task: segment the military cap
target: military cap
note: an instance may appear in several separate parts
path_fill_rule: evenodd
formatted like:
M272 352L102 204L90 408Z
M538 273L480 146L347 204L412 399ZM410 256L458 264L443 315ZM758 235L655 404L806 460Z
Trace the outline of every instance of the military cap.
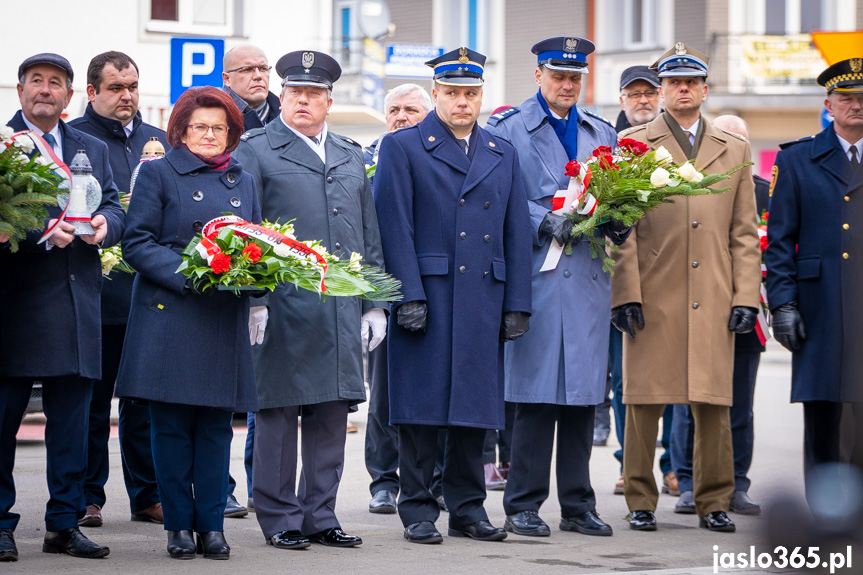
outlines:
M632 66L624 70L620 79L620 88L621 90L625 88L635 81L640 80L647 82L655 87L660 87L660 81L655 70L643 65L638 65L636 66Z
M569 72L588 73L587 56L595 51L595 45L589 40L577 37L553 37L537 43L531 49L532 53L537 55L538 59L537 65L552 70Z
M332 89L334 82L338 80L341 74L341 68L337 61L327 54L315 51L293 51L282 56L276 64L276 71L282 79L282 86L308 86Z
M25 74L26 70L35 65L46 64L54 66L66 72L69 82L73 81L73 72L72 67L68 60L62 56L54 53L41 53L32 56L24 60L19 67L18 72L19 79Z
M445 85L468 86L479 86L483 84L483 74L486 57L466 47L461 47L424 63L434 69L434 81Z
M709 63L709 57L691 48L682 42L677 42L674 47L664 54L649 67L657 71L658 78L671 77L706 77Z
M817 78L817 83L826 88L827 92L858 93L863 92L863 58L849 58L835 63L823 71Z

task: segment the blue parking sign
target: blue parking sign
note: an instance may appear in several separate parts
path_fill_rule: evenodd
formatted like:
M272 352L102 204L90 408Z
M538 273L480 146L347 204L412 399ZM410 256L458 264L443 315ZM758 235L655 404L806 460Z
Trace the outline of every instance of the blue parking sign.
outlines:
M192 38L171 38L171 83L170 100L173 105L187 89L194 86L211 86L220 87L222 83L222 62L224 54L224 40L220 39Z

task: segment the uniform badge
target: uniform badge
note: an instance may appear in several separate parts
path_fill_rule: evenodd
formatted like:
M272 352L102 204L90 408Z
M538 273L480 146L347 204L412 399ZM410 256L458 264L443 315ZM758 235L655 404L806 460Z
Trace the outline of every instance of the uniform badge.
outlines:
M677 42L675 45L675 54L679 55L683 55L687 54L686 45L682 42Z
M859 73L863 67L863 59L859 58L853 58L849 60L850 69L854 73Z
M310 68L313 67L315 58L314 53L310 52L304 52L302 55L302 65L308 74Z
M469 63L469 59L466 53L467 49L465 47L461 47L459 50L459 56L458 61L463 64Z
M577 49L578 43L578 39L574 38L565 38L564 51L570 53L575 53Z
M769 188L769 197L772 197L774 190L778 177L779 170L777 165L774 165L772 169L772 175L771 182Z

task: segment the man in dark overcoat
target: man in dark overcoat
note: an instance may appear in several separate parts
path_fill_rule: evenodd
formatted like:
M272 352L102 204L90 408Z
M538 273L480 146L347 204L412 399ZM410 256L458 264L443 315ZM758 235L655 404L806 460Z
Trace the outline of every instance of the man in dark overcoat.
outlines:
M256 515L268 544L287 549L307 547L310 542L343 547L360 545L361 538L343 533L334 509L344 461L345 431L349 406L365 400L361 332L372 329L371 349L381 341L386 331L386 303L332 296L323 300L318 294L290 286L282 286L252 306L249 330L258 334L255 358L260 410L256 415L253 487ZM285 222L295 218L295 234L301 240L322 240L325 249L344 257L358 251L370 265L383 266L379 231L370 187L364 168L361 147L352 140L329 132L325 120L332 102L331 90L341 71L336 60L321 52L299 51L284 55L275 66L283 81L280 116L264 128L246 132L236 154L256 182L264 220ZM296 487L298 418L302 414L302 474Z
M863 149L863 58L857 57L835 63L819 75L818 83L827 89L825 106L835 121L817 135L782 145L774 166L768 224L768 247L765 253L768 299L773 317L773 332L778 341L793 353L791 402L802 402L804 409L804 441L807 496L813 496L812 472L818 465L838 462L840 458L840 422L844 403L850 403L854 417L856 444L852 453L852 462L863 466L863 446L860 439L863 425L863 386L860 379L863 372L863 307L860 296L863 274L861 263L861 231L863 227L863 171L860 160Z
M102 279L98 244L106 247L116 244L123 233L125 217L120 206L105 144L67 125L59 119L72 97L73 72L68 60L56 54L44 53L27 58L19 68L18 92L21 108L8 124L15 130L31 130L42 137L67 164L79 150L85 150L102 189L102 201L92 217L94 236L73 236L74 225L62 220L46 243L37 243L43 231L33 231L20 243L20 251L0 250L0 317L4 318L0 336L0 560L16 560L18 555L13 536L20 517L11 511L16 495L13 478L17 433L35 378L43 382L43 407L47 420L45 432L49 498L46 508L43 551L83 557L105 557L110 550L88 540L79 530L78 519L85 511L83 480L87 463L87 429L92 380L101 378L100 293ZM60 214L59 207L49 207L45 226L51 226Z
M250 45L241 45L233 48L224 54L222 75L223 83L223 90L232 97L243 115L245 131L260 128L279 116L280 104L279 97L268 89L271 69L265 53L258 47Z
M507 142L476 126L482 100L482 73L485 56L463 47L426 63L434 68L434 110L420 123L387 136L381 144L375 192L387 270L402 282L403 301L393 307L397 320L389 328L390 423L399 426L400 497L397 508L409 542L438 543L443 540L434 525L441 509L430 493L439 426L449 427L444 458L443 495L450 513L449 534L483 540L502 540L507 533L491 525L483 505L485 494L482 453L485 430L504 428L503 342L526 333L531 306L530 269L531 231L526 197L515 149Z
M144 145L152 138L157 138L165 149L169 149L164 131L143 121L138 106L139 97L137 64L125 53L111 51L94 56L88 67L87 88L88 103L83 116L69 122L70 126L98 138L108 146L109 161L119 190L129 192L132 173L139 164ZM90 407L87 472L85 478L86 513L79 521L79 525L97 527L102 525L101 509L106 503L105 485L109 474L108 444L110 433L111 404L124 341L131 300L134 275L119 271L112 271L103 286L101 298L102 332L102 380L95 380ZM119 435L122 468L133 521L162 523L162 511L158 493L150 439L149 408L126 399L119 399Z

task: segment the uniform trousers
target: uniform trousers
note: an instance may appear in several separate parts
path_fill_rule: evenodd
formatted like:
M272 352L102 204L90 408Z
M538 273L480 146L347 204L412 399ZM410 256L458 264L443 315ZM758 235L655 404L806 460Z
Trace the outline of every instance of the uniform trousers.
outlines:
M256 415L256 433L254 445L253 478L253 494L257 519L266 539L282 531L293 530L309 535L340 526L335 513L336 500L344 464L345 434L349 401L333 401L311 405L261 409ZM301 442L302 472L297 486L298 426L300 414L302 418Z
M557 424L557 446L556 469L558 497L563 518L581 515L588 511L595 511L596 499L590 482L589 463L593 441L595 406L575 406L533 403L517 403L516 407L513 434L512 459L503 501L504 509L508 516L525 511L537 511L549 495L550 471Z
M109 449L111 404L126 330L126 325L102 325L102 379L94 381L89 414L88 459L84 485L86 504L95 504L103 508L106 502L105 486L109 473ZM132 513L146 509L159 501L151 444L150 431L149 409L122 398L119 403L119 436L124 480Z
M168 531L191 530L198 532L223 531L224 514L228 490L227 482L230 459L230 447L232 436L232 412L228 409L151 401L149 404L153 452L157 482L164 516L164 529Z
M449 425L445 442L442 481L442 494L449 510L449 527L462 528L481 520L488 520L488 516L483 506L486 496L482 456L486 429ZM431 491L438 448L439 427L428 425L398 424L399 444L400 492L398 503L398 513L405 527L420 521L436 521L440 513L440 508Z
M46 507L45 520L46 530L54 532L77 526L77 519L84 515L85 505L83 481L87 462L87 425L92 386L91 380L75 376L42 378L42 406L46 418L45 443L47 464L46 469L49 497ZM13 475L17 440L16 436L30 398L33 378L0 378L0 528L15 529L21 516L10 511L15 502L16 493Z
M839 402L815 401L803 402L804 412L804 463L806 487L808 497L809 490L818 486L810 485L811 471L817 466L829 463L839 463L841 459L840 440L843 408L844 404ZM851 403L851 409L854 417L855 441L851 454L851 463L863 471L863 403Z
M697 514L702 517L714 511L727 511L734 488L733 452L730 426L729 407L706 404L690 404L694 420L693 471L693 492ZM666 406L659 404L627 404L624 455L624 493L629 511L648 510L653 512L656 508L659 493L652 470L656 446L659 419Z

